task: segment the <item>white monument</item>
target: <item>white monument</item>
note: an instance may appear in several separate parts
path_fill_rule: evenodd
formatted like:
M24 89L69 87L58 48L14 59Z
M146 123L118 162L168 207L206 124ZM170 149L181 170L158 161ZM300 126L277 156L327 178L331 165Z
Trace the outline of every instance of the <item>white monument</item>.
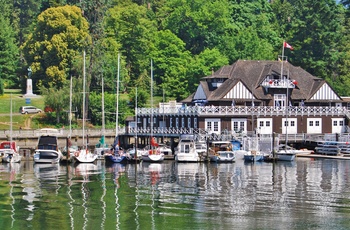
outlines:
M26 83L26 94L22 97L35 97L38 95L34 94L33 95L32 79L31 80L32 72L31 67L28 67L28 77Z

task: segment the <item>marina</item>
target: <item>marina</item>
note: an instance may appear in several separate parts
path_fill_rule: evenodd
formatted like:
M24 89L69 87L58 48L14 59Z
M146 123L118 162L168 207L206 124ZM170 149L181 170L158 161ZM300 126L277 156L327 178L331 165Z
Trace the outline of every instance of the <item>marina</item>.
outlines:
M29 161L23 161L19 164L0 164L0 180L2 195L2 208L0 212L2 219L2 228L7 229L36 228L53 229L58 225L63 229L233 229L348 229L350 225L348 215L350 194L348 190L350 183L348 176L350 161L301 158L297 157L294 162L279 162L275 164L263 162L246 163L242 158L231 164L202 163L182 163L171 160L160 163L120 164L105 165L102 160L92 164L35 164Z

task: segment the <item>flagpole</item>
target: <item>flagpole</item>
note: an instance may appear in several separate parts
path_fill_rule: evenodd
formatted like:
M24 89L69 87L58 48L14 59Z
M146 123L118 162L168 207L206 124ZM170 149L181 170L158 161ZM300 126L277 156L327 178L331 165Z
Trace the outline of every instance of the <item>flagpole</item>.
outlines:
M282 82L283 74L283 69L284 55L284 45L285 41L283 39L282 48L282 55L281 62L282 60L281 69L281 79L280 79Z

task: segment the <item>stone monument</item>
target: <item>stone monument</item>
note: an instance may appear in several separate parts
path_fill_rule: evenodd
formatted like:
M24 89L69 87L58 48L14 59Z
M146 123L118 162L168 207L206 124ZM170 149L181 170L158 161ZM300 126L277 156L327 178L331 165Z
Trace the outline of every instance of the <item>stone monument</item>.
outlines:
M25 93L24 97L34 97L37 95L33 94L32 80L31 78L32 74L32 70L31 67L28 67L27 72L28 70L28 77L26 83L26 95Z

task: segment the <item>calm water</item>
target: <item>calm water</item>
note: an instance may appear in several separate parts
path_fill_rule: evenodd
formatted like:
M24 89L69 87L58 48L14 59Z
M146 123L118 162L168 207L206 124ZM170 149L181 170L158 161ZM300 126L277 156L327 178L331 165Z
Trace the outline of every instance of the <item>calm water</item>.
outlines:
M181 163L169 161L159 164L142 163L137 165L131 164L123 166L118 164L107 166L101 161L96 164L62 165L34 165L32 161L19 164L0 164L0 229L123 229L329 229L350 229L350 161L334 160L316 160L299 158L293 163L288 162L247 164L240 159L231 164Z

